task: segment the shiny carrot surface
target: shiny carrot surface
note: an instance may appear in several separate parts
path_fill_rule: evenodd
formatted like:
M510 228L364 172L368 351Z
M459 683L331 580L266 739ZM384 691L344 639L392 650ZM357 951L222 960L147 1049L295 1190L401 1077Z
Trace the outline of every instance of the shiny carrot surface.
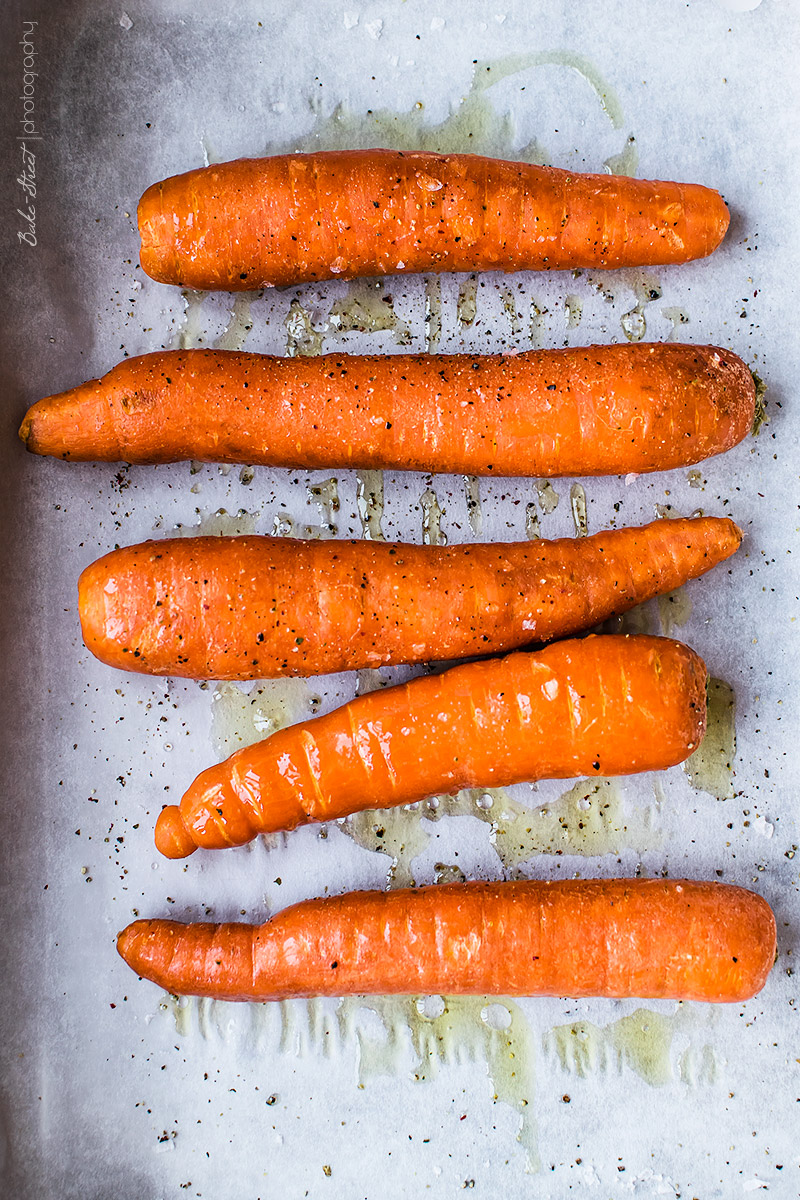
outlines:
M588 174L474 156L374 149L287 155L214 164L152 185L142 196L138 211L142 268L157 281L199 289L241 290L319 280L413 272L593 268L680 263L709 254L722 242L730 215L719 193L704 186Z
M627 774L665 768L682 761L699 745L706 728L706 669L701 659L685 645L664 637L605 635L558 642L537 653L521 653L465 665L362 696L328 714L279 731L201 773L177 805L165 807L157 821L156 846L170 858L186 857L199 846L215 848L247 843L259 833L290 829L303 823L332 820L363 809L411 803L431 795L472 786L501 786L538 779Z
M572 476L661 471L700 461L735 446L753 426L756 387L747 366L732 352L712 346L642 343L535 351L513 356L448 355L327 356L289 359L242 352L206 350L165 351L123 361L102 378L36 402L21 423L20 436L30 451L69 460L98 460L149 463L194 460L308 468L380 468L494 476Z
M763 988L776 954L776 925L770 906L758 895L733 885L657 879L608 879L547 882L467 883L382 892L359 892L297 903L263 924L183 924L168 920L137 920L119 934L118 951L133 970L170 992L235 1000L275 1000L302 996L364 994L468 994L509 996L632 997L741 1003Z
M113 667L153 674L240 679L316 674L407 662L423 662L495 653L579 632L658 594L671 591L728 558L739 546L742 532L729 519L704 517L658 521L644 527L610 530L580 539L440 547L354 541L308 541L254 536L169 539L116 550L86 568L79 581L79 608L84 640L95 655Z

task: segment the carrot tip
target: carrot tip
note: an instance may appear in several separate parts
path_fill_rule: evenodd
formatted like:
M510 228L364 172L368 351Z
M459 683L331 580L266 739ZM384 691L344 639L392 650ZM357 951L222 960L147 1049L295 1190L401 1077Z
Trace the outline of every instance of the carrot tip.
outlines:
M159 852L166 857L172 859L178 859L187 857L195 851L197 847L183 821L179 807L171 804L163 809L157 820L155 830L155 845Z
M132 923L117 934L116 945L117 950L121 957L130 965L133 955L142 933L147 923L141 920Z
M23 420L19 428L18 434L23 443L28 447L32 429L32 419L27 415Z

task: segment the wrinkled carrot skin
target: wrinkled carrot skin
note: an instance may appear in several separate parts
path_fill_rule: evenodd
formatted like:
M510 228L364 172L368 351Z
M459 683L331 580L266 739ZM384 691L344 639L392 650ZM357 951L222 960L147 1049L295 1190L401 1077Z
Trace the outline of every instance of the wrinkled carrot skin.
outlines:
M730 557L741 543L741 530L727 518L705 517L657 521L644 527L610 530L580 539L439 547L353 541L309 541L255 536L186 538L150 542L113 551L86 568L79 580L79 610L85 644L101 661L120 669L201 679L245 679L320 674L400 663L436 661L498 653L580 632L655 596L672 591Z
M385 892L360 892L296 903L260 926L244 924L183 924L168 920L137 920L118 935L118 951L133 970L170 992L232 1000L277 1000L301 996L365 994L443 994L671 999L731 1003L747 1000L763 988L776 955L776 924L768 903L750 891L727 884L668 880L611 880L453 884Z
M681 263L710 254L723 241L730 215L717 191L696 185L587 174L472 156L374 150L325 152L233 161L187 172L149 187L138 207L142 268L157 281L205 290L241 290L327 279L415 272L595 268Z
M523 653L459 666L436 676L422 676L402 685L360 696L333 712L286 728L202 772L176 806L167 806L159 816L155 836L157 849L170 858L186 857L198 846L217 848L246 843L260 833L291 829L303 823L333 820L363 809L396 806L474 786L505 786L523 781L580 776L616 776L665 768L683 761L703 739L706 717L706 668L690 648L664 637L606 635L558 642L536 653Z
M735 446L752 428L756 388L747 366L732 352L717 347L674 344L630 344L527 352L516 356L333 356L288 359L234 351L165 351L123 361L102 378L39 401L28 411L19 432L29 451L65 459L152 463L191 460L313 469L378 468L496 476L572 476L660 471L694 463Z

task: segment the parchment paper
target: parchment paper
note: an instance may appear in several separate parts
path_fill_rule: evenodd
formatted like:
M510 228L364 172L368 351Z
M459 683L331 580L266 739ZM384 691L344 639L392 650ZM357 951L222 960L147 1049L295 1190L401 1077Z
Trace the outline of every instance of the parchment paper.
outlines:
M4 938L0 1103L2 1194L22 1198L292 1197L541 1196L721 1196L798 1193L797 844L797 467L795 285L798 264L797 9L780 0L729 3L628 0L441 5L420 0L220 6L210 3L43 4L5 5L3 266L2 619L5 683L0 897ZM715 746L733 773L713 772L714 795L696 788L681 769L577 793L561 782L404 813L385 827L307 829L240 851L165 863L152 849L153 819L222 748L222 713L234 739L306 714L312 693L326 710L355 694L355 678L334 677L252 695L114 673L82 648L75 607L79 570L114 545L196 528L363 533L356 475L337 472L338 511L308 491L332 473L68 465L27 457L14 433L28 403L106 371L122 357L167 346L220 344L270 352L524 349L642 337L730 345L768 383L769 421L758 437L693 472L584 482L588 528L642 523L668 511L731 514L747 536L734 561L638 617L639 625L685 638L735 694L735 757L723 719ZM776 909L780 955L763 995L742 1007L551 1000L494 1006L409 1001L270 1006L179 1005L131 973L115 953L114 934L136 915L259 919L306 895L459 876L475 877L652 874L722 879L756 888ZM390 279L370 292L338 282L243 298L189 296L149 281L138 266L134 206L149 182L206 162L297 148L419 144L719 186L734 213L728 240L710 261L646 272ZM480 482L477 508L462 479L386 474L381 531L389 538L508 539L574 533L572 480L554 482L558 504L532 480ZM21 134L35 159L35 199L22 184ZM25 93L24 58L33 53L36 74Z

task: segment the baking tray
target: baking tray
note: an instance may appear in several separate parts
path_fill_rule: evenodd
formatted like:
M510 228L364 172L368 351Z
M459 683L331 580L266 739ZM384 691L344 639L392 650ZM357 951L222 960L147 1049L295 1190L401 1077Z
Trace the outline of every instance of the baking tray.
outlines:
M794 970L798 921L796 556L798 552L795 295L797 265L797 10L777 0L694 3L594 0L581 4L306 3L302 5L182 3L48 4L4 4L3 406L3 649L6 672L0 889L4 930L0 1155L3 1196L49 1198L452 1196L464 1189L488 1196L797 1194L798 1188L798 1019ZM75 582L82 567L113 546L173 532L248 530L458 541L568 535L581 525L584 493L589 530L698 510L733 516L746 530L742 552L711 576L635 614L628 625L682 636L704 655L718 684L706 761L662 774L595 786L558 782L474 795L257 842L247 849L169 864L153 853L152 822L203 765L244 739L383 682L373 673L267 685L210 685L122 676L91 659L78 637ZM690 470L633 479L469 482L458 477L177 467L70 465L27 457L13 432L31 401L107 370L124 355L184 344L283 352L499 351L630 339L716 342L736 350L768 384L768 426L729 454ZM115 954L114 934L136 914L259 919L304 896L449 878L610 876L635 873L720 879L756 888L777 911L780 956L763 994L743 1006L629 1002L375 999L247 1006L177 1001L135 977ZM712 260L664 270L408 278L302 287L239 297L191 295L150 282L137 265L135 202L149 182L209 161L292 149L354 145L453 149L706 183L721 189L734 214L728 239ZM36 156L35 245L20 239L23 56L35 50L31 145Z

